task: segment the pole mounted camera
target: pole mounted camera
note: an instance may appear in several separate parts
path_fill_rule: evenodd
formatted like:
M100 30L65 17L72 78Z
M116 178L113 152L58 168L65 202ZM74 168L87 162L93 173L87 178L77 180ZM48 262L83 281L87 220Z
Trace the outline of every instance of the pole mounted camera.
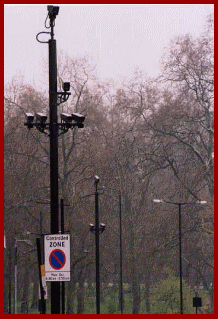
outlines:
M77 124L78 128L83 128L84 126L84 124L85 116L78 113L73 113L72 116L73 121Z
M70 91L70 82L63 82L62 89L63 87L64 92L66 92Z
M67 123L71 123L72 121L72 115L65 113L61 113L61 121Z
M99 228L100 232L101 234L105 229L106 225L102 223L100 223L100 230Z
M61 124L64 126L62 127L63 129L66 128L66 130L67 130L73 126L72 120L72 116L69 114L65 113L61 113Z
M31 113L26 113L27 122L23 124L26 125L28 128L29 129L33 128L34 115Z
M46 115L43 113L36 113L36 121L35 125L38 130L43 133L45 133L46 125L47 127L48 129L48 124L46 123L47 119L47 115Z
M83 121L84 123L85 118L86 117L82 115L77 113L73 113L72 115L65 113L61 113L61 125L62 125L64 129L69 129L69 128L77 126L79 128L83 128L84 126Z
M38 122L38 123L43 125L44 124L45 124L47 120L47 116L43 113L36 113L36 122Z
M62 90L63 88L64 92L57 92L57 105L61 105L59 104L66 102L71 94L69 91L70 89L70 82L63 82L62 86Z
M106 225L102 223L100 223L99 228L99 232L100 234L103 233L106 227ZM90 232L95 233L96 229L95 230L95 225L94 224L90 224L89 227Z
M90 230L93 234L95 232L95 228L94 224L90 224L89 227Z

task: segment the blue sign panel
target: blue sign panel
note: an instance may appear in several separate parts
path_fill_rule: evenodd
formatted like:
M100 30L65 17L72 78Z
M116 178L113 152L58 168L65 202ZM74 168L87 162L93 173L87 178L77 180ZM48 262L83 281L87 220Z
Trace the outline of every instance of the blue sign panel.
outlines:
M54 249L56 250L51 251L49 258L49 262L52 268L56 270L59 270L63 268L66 262L66 258L65 254L62 250L58 249Z

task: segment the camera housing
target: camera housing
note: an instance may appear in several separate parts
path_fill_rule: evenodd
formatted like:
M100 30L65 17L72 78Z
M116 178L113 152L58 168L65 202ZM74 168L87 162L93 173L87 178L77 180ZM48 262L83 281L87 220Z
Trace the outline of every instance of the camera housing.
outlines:
M72 119L72 115L65 113L61 113L61 121L63 121L67 123L71 123L73 118Z
M95 230L95 228L94 224L90 224L89 227L90 227L90 231L93 233Z
M70 91L70 82L63 82L62 87L65 93L66 92Z
M102 223L100 223L100 232L102 233L105 229L106 225Z
M36 113L36 122L41 124L45 124L45 123L47 120L47 116L43 113Z
M84 126L84 124L85 116L78 113L73 113L72 116L73 122L74 120L77 124L78 128L83 128Z
M26 124L25 122L24 124L28 126L29 130L31 128L33 128L34 115L31 113L25 113L27 120Z
M72 116L73 120L77 122L78 123L83 123L85 119L85 116L78 113L73 113Z
M34 121L34 115L31 113L26 113L27 120L30 124L31 123Z

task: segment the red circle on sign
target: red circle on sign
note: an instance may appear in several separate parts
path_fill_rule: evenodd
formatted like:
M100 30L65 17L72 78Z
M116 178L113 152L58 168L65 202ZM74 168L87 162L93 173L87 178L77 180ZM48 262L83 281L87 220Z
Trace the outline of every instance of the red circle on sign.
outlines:
M58 270L62 269L64 266L66 262L66 258L65 254L62 250L58 249L53 250L50 254L49 259L49 261L50 265L53 269Z

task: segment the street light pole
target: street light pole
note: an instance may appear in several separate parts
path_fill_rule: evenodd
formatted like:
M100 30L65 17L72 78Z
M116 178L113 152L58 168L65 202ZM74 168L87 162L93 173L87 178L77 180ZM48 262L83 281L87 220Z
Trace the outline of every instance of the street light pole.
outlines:
M182 270L182 240L181 223L181 203L178 203L179 209L179 257L180 273L180 314L183 314L183 290L182 279L183 275Z
M95 234L96 257L96 313L100 315L100 246L99 237L101 233L105 230L105 224L101 223L99 225L99 200L98 183L100 179L96 174L94 177L95 191L94 196L95 194L95 226L94 224L90 224L90 231Z
M100 314L100 267L99 248L99 219L98 200L99 195L98 193L98 189L97 184L98 186L99 179L96 175L95 178L95 235L96 253L96 313L99 314Z
M119 211L120 227L120 304L121 314L123 314L123 289L122 272L122 215L121 198L121 193L120 191L119 198Z
M179 210L179 263L180 281L180 314L183 314L183 290L182 279L183 275L182 270L182 239L181 214L181 206L184 205L203 204L203 205L207 203L206 201L197 201L192 203L190 202L182 202L177 203L175 202L165 201L161 199L154 199L153 202L156 203L163 203L172 204L178 206Z
M15 279L14 286L14 299L15 297L14 301L15 299L14 308L14 314L17 314L17 241L15 238L15 248L14 246L15 252L15 261L14 276L14 281Z

